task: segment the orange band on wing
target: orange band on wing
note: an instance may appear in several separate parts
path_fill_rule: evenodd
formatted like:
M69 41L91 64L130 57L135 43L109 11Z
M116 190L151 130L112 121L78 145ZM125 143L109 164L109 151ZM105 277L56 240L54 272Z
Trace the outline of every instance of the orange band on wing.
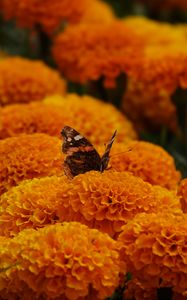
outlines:
M82 146L78 147L70 147L67 152L67 155L72 155L73 153L80 152L86 152L93 151L94 149L94 147L92 146Z

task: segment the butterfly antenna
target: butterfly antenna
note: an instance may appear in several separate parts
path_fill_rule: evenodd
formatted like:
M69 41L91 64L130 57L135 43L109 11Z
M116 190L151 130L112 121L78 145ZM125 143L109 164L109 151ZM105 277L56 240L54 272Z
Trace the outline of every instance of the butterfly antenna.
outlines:
M124 154L129 152L133 150L132 148L125 151L121 152L120 152L110 155L110 157L115 157L113 156Z

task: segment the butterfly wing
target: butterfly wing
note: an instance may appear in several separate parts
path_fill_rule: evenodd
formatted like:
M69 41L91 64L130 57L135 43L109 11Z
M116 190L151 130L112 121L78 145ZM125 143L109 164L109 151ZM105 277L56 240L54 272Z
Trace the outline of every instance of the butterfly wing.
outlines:
M109 162L110 156L109 156L111 149L112 146L116 136L117 131L115 131L111 138L106 146L106 148L104 154L102 155L101 160L100 171L103 172L107 167Z
M77 175L92 170L100 170L101 163L101 159L98 153L90 142L78 132L74 129L68 126L65 126L62 130L63 142L62 149L63 153L67 154L67 155L64 162L64 171L66 175L68 178L72 178Z

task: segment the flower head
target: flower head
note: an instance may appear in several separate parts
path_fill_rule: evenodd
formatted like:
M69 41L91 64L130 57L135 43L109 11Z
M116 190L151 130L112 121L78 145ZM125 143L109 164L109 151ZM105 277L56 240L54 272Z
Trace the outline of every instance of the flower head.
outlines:
M90 1L86 0L79 0L79 2L76 0L53 0L55 1L47 0L11 0L11 2L8 0L2 0L2 7L1 9L5 19L15 19L18 25L29 28L31 28L35 26L40 25L44 31L50 33L57 29L63 22L67 22L73 23L79 21L81 17L84 13L86 8Z
M115 16L111 6L103 1L101 0L93 0L89 2L82 17L81 18L81 23L100 23L98 24L104 23L108 23L113 21L118 18L115 17Z
M17 264L5 272L0 273L1 287L0 286L1 295L12 295L21 296L22 299L36 299L37 297L55 299L77 300L80 299L103 299L111 295L119 283L120 265L117 243L107 235L76 222L50 225L36 231L33 229L24 230L12 239L8 239L3 241L0 247L0 268L17 262Z
M176 132L178 128L176 111L176 107L171 99L171 95L166 91L162 90L155 92L154 87L150 85L147 85L132 78L128 82L128 86L126 91L123 97L122 106L122 110L133 121L135 126L137 130L141 131L143 129L150 127L154 129L164 125L168 127L171 130Z
M103 144L107 142L111 134L116 130L118 131L117 139L116 140L121 142L136 138L136 134L130 121L111 105L107 104L88 96L81 96L70 94L65 97L57 96L51 96L43 102L38 102L18 105L10 105L0 109L1 114L0 123L0 138L3 138L16 135L21 133L25 133L29 134L37 132L46 133L53 136L60 136L61 129L66 125L68 125L76 129L93 143L93 145L98 144Z
M114 87L116 79L120 74L128 71L136 65L136 56L140 57L143 49L144 39L139 39L136 33L122 22L113 21L102 25L102 27L98 24L88 24L82 23L78 25L67 27L64 32L59 34L54 41L53 54L59 68L70 80L82 83L92 80L94 81L104 77L104 85L108 87Z
M59 74L45 65L40 61L32 61L19 57L8 57L0 60L0 105L3 105L17 103L23 103L33 101L41 100L45 97L54 94L64 94L66 89L65 82L61 79Z
M128 116L136 122L137 127L147 127L149 126L156 127L164 125L175 131L178 129L177 124L176 108L171 98L177 88L182 88L186 89L187 85L187 56L186 52L187 42L186 26L173 25L154 21L140 17L132 17L127 19L123 22L138 34L140 39L143 38L145 42L143 52L137 61L136 67L129 73L130 79L128 82L127 90L124 96L124 100L122 104L123 109Z
M0 235L13 236L25 228L36 228L45 226L47 224L52 224L57 221L77 221L87 225L91 228L96 228L106 233L115 238L121 230L122 225L134 218L135 215L141 212L152 213L150 212L169 211L176 213L181 213L180 202L173 192L171 192L159 186L154 186L145 182L140 178L134 176L127 172L123 172L119 173L107 170L103 173L92 171L76 176L72 180L68 180L65 176L59 177L54 176L24 181L18 186L11 189L2 195L0 201Z
M11 187L16 185L20 182L25 179L29 179L37 177L49 176L54 174L58 175L63 174L63 170L62 166L63 156L61 152L61 142L58 138L49 136L44 134L23 135L24 134L17 137L13 137L5 139L0 141L0 194L6 191Z
M141 141L130 141L125 144L115 143L111 151L110 165L114 171L115 170L119 172L126 171L131 172L135 176L141 177L143 180L148 182L154 185L158 185L162 186L171 190L175 190L177 188L181 175L176 169L173 157L168 153L161 147L147 142ZM102 153L102 151L99 152Z
M187 235L187 214L182 214L174 215L171 213L166 212L166 213L149 214L149 216L144 213L137 215L134 219L130 221L122 228L123 230L119 237L119 242L121 242L121 249L120 251L121 257L127 264L128 271L131 272L133 278L138 280L145 289L148 289L164 287L172 287L174 291L181 294L186 291L187 273L187 262L186 257L187 249L186 245Z

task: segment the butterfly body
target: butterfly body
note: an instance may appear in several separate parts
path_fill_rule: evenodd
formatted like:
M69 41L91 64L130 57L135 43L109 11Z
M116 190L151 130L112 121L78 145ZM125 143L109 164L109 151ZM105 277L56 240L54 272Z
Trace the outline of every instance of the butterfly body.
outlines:
M116 130L112 137L107 145L104 153L101 157L91 143L84 137L78 132L74 129L66 125L62 130L61 134L62 134L64 141L62 147L63 153L67 154L64 163L64 171L68 178L72 178L77 175L83 173L93 170L103 172L107 168L109 160L109 155L114 139L116 135Z

